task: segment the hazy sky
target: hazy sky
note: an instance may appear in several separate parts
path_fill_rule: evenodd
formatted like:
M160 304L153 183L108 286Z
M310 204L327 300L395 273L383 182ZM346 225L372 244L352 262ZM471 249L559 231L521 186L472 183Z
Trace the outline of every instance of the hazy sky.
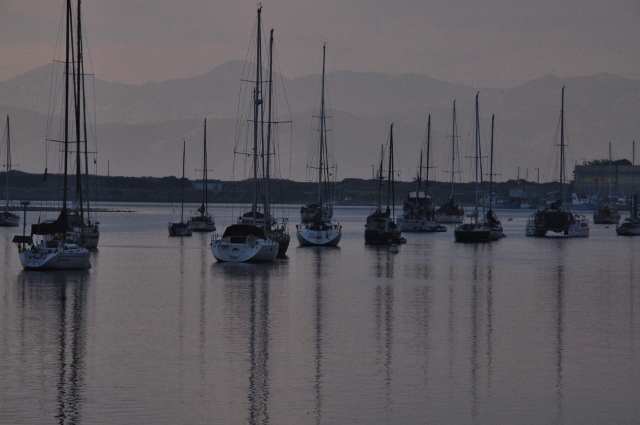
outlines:
M510 87L550 73L562 76L587 75L604 72L640 79L640 0L528 0L428 1L338 0L324 1L264 0L263 21L266 29L275 28L281 70L288 78L317 73L317 51L324 41L331 46L332 70L370 71L395 74L417 73L452 82L459 82L477 86ZM245 60L258 2L239 0L83 0L83 12L92 67L98 78L135 84L200 75L229 60ZM52 62L64 7L64 0L0 0L0 81Z

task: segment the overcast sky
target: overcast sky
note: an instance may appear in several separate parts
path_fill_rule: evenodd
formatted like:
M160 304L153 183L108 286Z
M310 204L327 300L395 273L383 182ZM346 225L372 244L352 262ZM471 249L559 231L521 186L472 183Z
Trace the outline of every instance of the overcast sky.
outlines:
M332 70L369 71L394 74L419 73L450 82L458 82L481 87L510 87L550 73L560 76L588 75L604 72L640 79L640 0L532 0L432 1L335 0L325 1L286 0L264 0L263 21L266 29L275 28L280 68L287 78L317 73L317 51L324 41L331 46ZM95 74L101 79L135 84L200 75L227 61L246 59L258 2L239 0L82 0L87 43ZM64 0L0 0L0 81L52 62L64 7Z

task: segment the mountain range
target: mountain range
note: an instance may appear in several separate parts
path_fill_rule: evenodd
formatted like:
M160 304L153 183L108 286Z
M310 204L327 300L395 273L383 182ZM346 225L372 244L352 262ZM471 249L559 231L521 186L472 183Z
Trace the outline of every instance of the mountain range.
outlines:
M424 75L409 74L399 75L336 71L327 73L327 91L336 178L370 178L380 159L380 147L387 142L390 124L394 123L395 166L399 180L409 181L416 175L420 150L424 149L427 115L431 114L431 180L450 180L451 162L452 107L456 100L458 144L462 173L456 180L469 181L472 177L471 164L475 94L479 93L483 158L489 151L491 113L495 115L495 170L498 181L526 177L535 182L539 168L540 181L554 180L558 173L555 159L561 102L561 88L565 86L565 131L569 164L608 157L608 143L612 143L613 159L632 158L632 140L640 140L640 81L607 74L564 78L548 75L513 88L479 88L437 80ZM234 150L243 151L236 141L240 92L242 76L247 65L241 62L229 62L202 75L184 79L133 85L105 81L93 76L87 76L87 90L96 143L98 174L163 177L181 174L181 139L187 140L187 177L197 179L201 166L203 120L207 118L210 178L225 180L242 178L242 161L234 158ZM0 83L0 113L11 117L12 162L15 168L28 172L41 172L59 162L51 147L47 151L45 141L52 123L59 119L54 109L57 72L54 65L47 65ZM320 74L289 79L278 73L274 78L284 89L277 93L278 120L290 122L279 126L279 177L302 181L312 179L315 173L307 173L308 151L316 137L314 117L320 86Z

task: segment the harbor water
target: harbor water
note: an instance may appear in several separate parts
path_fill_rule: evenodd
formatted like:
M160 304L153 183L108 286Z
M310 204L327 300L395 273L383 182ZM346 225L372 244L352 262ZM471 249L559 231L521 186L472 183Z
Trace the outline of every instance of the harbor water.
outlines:
M169 238L166 225L177 217L170 204L107 205L136 212L100 213L101 235L99 250L92 254L90 271L44 272L22 270L12 237L23 228L0 228L0 424L612 424L640 424L640 238L616 237L615 226L592 225L589 238L525 238L526 211L498 210L507 238L483 245L454 243L452 226L444 233L404 235L408 242L394 254L386 247L365 247L363 233L368 207L335 207L334 218L342 224L343 236L338 248L299 248L294 235L299 207L286 208L292 240L286 258L271 264L216 263L209 247L211 234L196 234L187 238ZM238 207L213 205L219 234L242 212ZM36 222L38 213L30 212L27 221Z

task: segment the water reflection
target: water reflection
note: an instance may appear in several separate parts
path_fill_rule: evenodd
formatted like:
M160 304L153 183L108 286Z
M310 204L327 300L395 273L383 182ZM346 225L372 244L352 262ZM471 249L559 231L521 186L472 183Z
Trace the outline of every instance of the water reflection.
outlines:
M394 267L395 257L399 254L390 252L389 247L380 245L365 245L368 254L372 255L374 265L372 269L375 277L393 278L394 274Z
M628 295L629 303L629 329L630 335L629 339L630 345L630 358L632 362L635 357L634 352L635 341L634 338L635 334L634 329L634 306L635 298L634 300L635 264L635 259L638 258L635 253L635 244L632 244L631 246L629 258L629 297Z
M563 327L564 293L564 265L558 265L556 271L557 275L556 292L556 376L557 380L556 389L557 419L558 424L563 423L562 419L563 383L563 368Z
M552 285L550 289L554 303L553 307L554 314L553 321L555 333L555 387L554 396L556 407L556 423L563 424L563 400L564 396L563 379L563 350L564 344L563 340L564 334L564 298L565 276L565 262L567 261L565 252L567 240L563 239L558 239L555 243L553 253L556 259L555 266L550 269L550 273L548 280Z
M206 342L206 332L207 316L206 311L207 299L208 277L207 271L210 261L210 251L205 243L205 249L200 249L200 274L199 297L199 309L198 350L200 382L201 386L199 396L204 398L207 390L205 383L206 369L206 358L205 354ZM208 242L209 234L206 234L205 242Z
M407 257L417 259L418 261L411 262L406 268L406 276L412 278L418 278L427 280L433 278L434 272L434 267L432 263L433 256L431 255L435 250L435 244L432 240L419 245L405 245L401 248L406 253Z
M179 247L177 289L178 293L177 297L178 307L177 334L178 338L178 369L181 375L184 375L186 370L185 351L185 279L186 275L185 258L185 237L178 237ZM179 388L181 393L183 392L182 381Z
M493 310L493 252L490 244L476 244L470 247L472 264L471 270L470 301L470 377L471 399L471 415L474 420L478 418L480 371L486 369L486 380L487 390L490 394L491 387L493 346L492 341L493 326L492 322ZM483 322L486 328L484 336L486 362L482 362L481 346L483 337ZM483 298L485 303L483 313Z
M414 288L411 299L412 315L416 322L416 331L415 340L420 343L418 344L419 357L422 361L422 371L425 391L428 395L429 379L430 352L438 347L430 347L430 336L431 330L433 295L433 287L426 285L419 285Z
M316 424L320 424L322 415L322 382L323 377L322 368L322 361L323 353L322 349L323 331L323 311L322 307L323 293L322 279L323 265L323 255L324 249L317 247L314 253L315 274L316 280L314 296L315 302L315 321L314 325L315 333L315 384L314 388L316 405L315 408Z
M269 414L268 410L270 390L269 376L270 318L270 283L273 277L286 269L287 263L275 262L266 264L232 263L214 263L213 267L215 275L221 271L225 279L223 284L225 304L225 317L229 324L225 334L232 340L233 347L242 347L233 341L240 338L246 339L245 345L246 349L243 353L248 363L248 386L247 390L248 412L248 424L269 424Z
M486 350L487 362L487 388L490 394L491 390L493 367L492 359L493 355L493 284L493 265L492 263L488 265L487 274L487 288L486 301L487 319L486 342L487 346Z
M89 283L89 271L77 271L45 272L21 271L17 278L21 308L20 327L21 351L22 363L28 368L24 371L25 377L35 373L29 369L34 364L31 360L36 360L35 364L44 365L52 353L57 353L51 359L56 363L57 379L55 384L56 398L56 419L59 424L81 424L81 407L84 400L83 388L84 378L84 363L86 339L86 323L87 287ZM43 358L30 359L35 355Z
M392 369L393 340L394 298L394 289L392 285L389 284L385 285L378 285L375 289L375 298L374 302L375 308L375 340L377 344L377 355L382 358L382 362L384 369L385 404L384 409L387 415L387 420L391 409L392 404L391 393Z

